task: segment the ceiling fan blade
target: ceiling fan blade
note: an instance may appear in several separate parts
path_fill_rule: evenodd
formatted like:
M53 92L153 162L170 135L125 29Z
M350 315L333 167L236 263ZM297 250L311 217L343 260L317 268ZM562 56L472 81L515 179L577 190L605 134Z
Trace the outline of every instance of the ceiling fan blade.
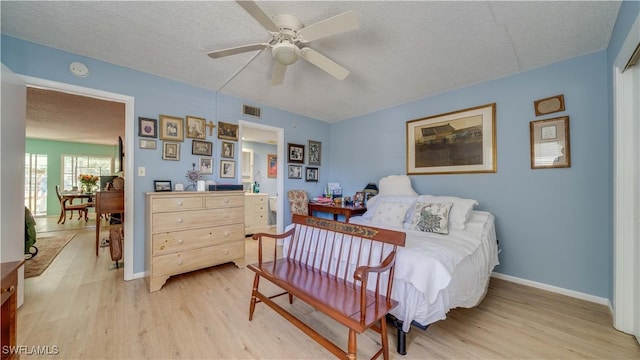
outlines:
M310 25L303 28L297 34L299 40L304 43L331 36L345 32L357 29L359 28L359 24L355 15L351 10L346 12Z
M243 8L257 21L269 32L278 32L279 28L267 14L253 1L235 1Z
M287 65L283 64L280 62L276 60L275 62L274 60L274 65L272 75L271 85L274 86L280 85L283 83L285 74L286 73Z
M262 50L271 46L270 44L264 43L260 43L258 44L253 44L224 49L210 52L207 55L212 58L218 58L241 53L259 50Z
M314 65L328 73L334 77L339 80L343 80L348 76L350 72L345 68L325 56L314 50L309 48L302 48L299 52L300 57L308 61Z

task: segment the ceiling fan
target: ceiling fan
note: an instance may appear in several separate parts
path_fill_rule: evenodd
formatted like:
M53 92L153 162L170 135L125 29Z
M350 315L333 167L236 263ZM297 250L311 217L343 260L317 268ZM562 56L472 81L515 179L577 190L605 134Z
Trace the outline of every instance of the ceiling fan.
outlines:
M306 27L296 16L285 14L276 15L271 19L254 1L235 1L243 8L271 34L272 38L270 42L253 44L209 52L208 56L212 58L218 58L242 53L270 48L275 61L272 76L271 85L279 85L283 83L287 66L296 62L299 57L306 60L339 80L346 78L350 74L348 70L320 53L304 45L309 42L357 29L359 25L354 13L350 11L331 17Z

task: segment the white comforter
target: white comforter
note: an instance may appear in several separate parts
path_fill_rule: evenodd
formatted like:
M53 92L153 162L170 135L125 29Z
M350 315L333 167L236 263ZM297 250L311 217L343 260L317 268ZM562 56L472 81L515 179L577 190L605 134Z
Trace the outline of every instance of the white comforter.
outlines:
M469 307L474 306L481 301L485 294L491 272L498 263L497 248L493 214L481 211L473 211L464 231L451 229L448 235L409 230L398 227L380 226L363 217L352 217L349 222L407 232L405 248L398 248L392 297L401 303L391 314L404 321L403 330L409 331L412 320L424 325L446 318L446 314L452 307Z

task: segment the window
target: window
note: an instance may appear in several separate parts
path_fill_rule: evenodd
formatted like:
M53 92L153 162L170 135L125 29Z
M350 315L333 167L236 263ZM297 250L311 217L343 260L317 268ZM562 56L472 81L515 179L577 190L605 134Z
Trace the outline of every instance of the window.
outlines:
M87 174L101 176L112 175L114 160L112 157L106 157L82 155L63 155L63 161L62 165L63 169L62 173L63 179L62 178L63 190L72 190L74 186L80 187L81 185L78 180L78 175L83 174Z

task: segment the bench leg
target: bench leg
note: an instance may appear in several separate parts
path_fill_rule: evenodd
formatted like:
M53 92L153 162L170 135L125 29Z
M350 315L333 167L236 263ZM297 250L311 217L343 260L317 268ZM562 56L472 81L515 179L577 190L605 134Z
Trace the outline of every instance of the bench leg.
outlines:
M257 273L254 278L254 279L251 298L250 304L249 315L249 321L251 321L253 316L257 299L256 295L258 291L259 281L259 276Z
M350 328L349 332L348 341L348 348L347 359L354 360L357 358L357 341L356 332Z

